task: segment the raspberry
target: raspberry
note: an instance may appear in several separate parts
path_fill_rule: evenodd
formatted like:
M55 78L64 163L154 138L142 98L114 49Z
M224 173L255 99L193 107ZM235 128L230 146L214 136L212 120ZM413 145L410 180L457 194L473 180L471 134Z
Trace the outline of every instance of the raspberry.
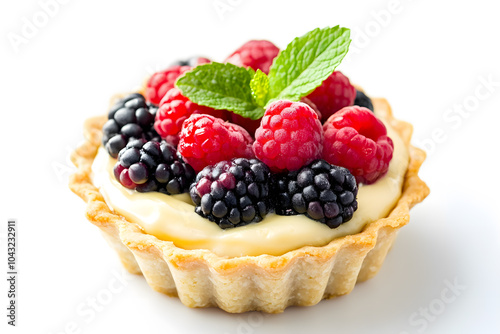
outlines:
M374 111L374 108L371 100L364 92L356 90L356 97L353 104L361 107L365 107L371 110L372 111Z
M335 71L318 87L311 93L307 97L315 104L322 114L322 119L325 120L333 114L344 107L353 105L356 95L356 89L350 83L349 79L340 72L339 71Z
M143 96L138 93L134 93L120 100L112 107L108 113L108 120L103 127L103 135L102 142L110 156L116 158L121 149L125 147L128 142L132 139L160 140L160 138L153 128L153 124L155 116L156 108L147 104Z
M292 171L296 170L320 157L322 150L323 132L321 124L316 113L306 103L280 100L271 104L266 111L261 122L261 126L257 129L253 146L256 157L268 165L273 172Z
M373 183L387 172L393 153L393 142L387 135L387 131L385 125L367 108L356 106L353 106L344 108L330 117L325 123L323 127L325 135L323 154L323 159L332 164L337 165L347 168L356 178L357 182L368 184Z
M269 191L270 170L266 165L257 159L248 160L243 158L238 158L231 161L222 161L212 166L205 167L196 177L196 182L191 185L190 190L191 197L196 206L195 212L218 224L222 228L226 228L243 226L253 222L260 222L270 210Z
M184 121L193 114L207 114L224 119L227 118L227 112L224 110L216 110L209 107L197 105L181 94L181 91L175 87L170 89L160 103L156 116L154 126L155 129L162 138L172 138L168 136L178 136ZM167 140L171 142L173 140Z
M195 176L194 170L179 157L174 147L163 141L161 143L153 141L147 141L143 139L138 139L129 142L125 148L121 150L116 164L114 168L114 173L115 177L124 187L141 192L157 191L168 194L179 194L187 191Z
M226 63L230 63L242 67L249 67L255 70L259 69L263 72L267 74L269 73L269 69L272 64L273 60L279 53L279 48L269 41L265 40L250 40L235 51L225 60Z
M279 215L291 215L304 214L311 219L316 220L327 225L331 228L335 228L350 220L357 209L357 202L356 198L358 190L354 176L345 168L332 165L323 160L316 160L309 165L301 168L300 170L284 175L276 175L273 182L272 193L277 194L273 200L275 203L275 212Z
M255 139L255 133L261 123L261 118L259 119L253 120L249 118L246 118L234 113L230 113L229 118L231 122L239 125L248 131L251 136ZM310 106L317 114L319 119L321 119L321 113L317 108L314 103L305 97L303 97L300 101Z
M203 114L194 114L184 121L180 135L180 139L178 147L179 152L183 157L197 172L202 170L206 166L222 161L240 157L243 158L254 158L251 145L253 141L247 131L238 125L226 122L219 118Z
M148 101L156 105L159 105L162 99L169 90L174 87L175 82L179 76L180 76L192 68L189 66L182 66L174 65L165 70L154 73L150 78L147 83L145 95L147 100Z

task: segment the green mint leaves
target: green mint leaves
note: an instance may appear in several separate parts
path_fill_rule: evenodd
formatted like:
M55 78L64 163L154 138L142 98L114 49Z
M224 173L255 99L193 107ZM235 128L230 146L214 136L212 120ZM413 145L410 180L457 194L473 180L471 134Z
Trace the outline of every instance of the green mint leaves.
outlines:
M176 85L186 97L198 104L218 109L226 109L247 118L258 119L263 116L266 106L276 100L283 99L298 101L319 86L335 69L341 62L348 51L350 41L350 29L337 27L313 30L301 37L296 38L275 58L268 75L259 70L255 71L230 64L212 63L201 65L186 73L177 80Z
M294 101L298 101L302 97L307 95L322 83L335 69L339 65L346 54L350 43L350 29L337 27L332 28L316 29L301 37L295 38L280 54L275 60L270 69L269 75L270 95L273 100L284 99Z
M256 104L252 95L250 83L254 75L253 70L250 70L230 64L223 64L215 62L198 66L191 71L187 72L176 81L176 86L181 90L182 94L195 103L217 109L225 109L230 110L244 117L253 119L257 119L263 115L262 107Z

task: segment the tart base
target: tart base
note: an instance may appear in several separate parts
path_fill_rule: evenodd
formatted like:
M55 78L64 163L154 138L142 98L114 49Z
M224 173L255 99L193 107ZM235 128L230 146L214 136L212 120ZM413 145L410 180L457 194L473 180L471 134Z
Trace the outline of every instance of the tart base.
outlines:
M224 258L204 249L188 250L177 247L171 242L162 240L147 234L136 224L129 222L123 217L113 212L106 204L102 196L91 180L91 167L101 142L101 129L106 120L105 116L94 117L86 121L84 126L85 142L72 153L72 160L78 169L70 178L70 189L87 203L86 218L99 228L110 245L118 254L125 268L132 274L143 274L149 285L155 290L170 296L178 296L182 303L190 307L218 307L228 312L237 313L256 310L271 313L283 312L286 307L294 305L301 306L313 305L324 299L347 294L352 291L356 283L364 281L376 275L395 240L398 230L409 222L411 207L420 202L429 194L429 188L418 176L418 171L425 158L423 151L410 145L412 126L408 123L394 119L390 107L386 99L374 98L373 103L378 115L384 117L399 134L409 148L410 160L401 196L391 213L386 217L367 224L360 233L339 238L321 247L306 246L278 256L267 255Z

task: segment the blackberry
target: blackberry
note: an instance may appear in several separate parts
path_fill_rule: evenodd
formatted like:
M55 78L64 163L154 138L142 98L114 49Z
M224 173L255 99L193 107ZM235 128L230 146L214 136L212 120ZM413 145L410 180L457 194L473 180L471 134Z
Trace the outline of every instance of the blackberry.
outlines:
M162 140L153 127L157 107L148 104L143 96L138 93L134 93L118 101L108 112L108 120L103 127L103 135L102 142L110 156L116 158L118 154L127 144L131 139Z
M130 140L124 149L121 150L118 156L118 161L114 168L114 174L116 178L121 184L127 188L142 192L157 191L171 195L187 192L195 176L195 172L191 166L184 162L174 147L166 142L150 141L141 138Z
M266 216L270 209L269 192L270 170L264 163L256 159L237 158L230 161L222 161L214 165L208 166L198 173L196 180L190 187L191 198L196 206L195 212L201 216L207 218L224 229L246 225L253 222L259 222Z
M367 108L371 110L372 111L374 111L374 108L371 100L364 92L357 90L356 91L356 97L354 101L354 105L355 105Z
M272 191L276 194L273 200L276 214L281 215L292 215L303 214L312 219L318 221L327 225L331 228L335 228L350 220L357 208L357 202L356 198L358 190L355 178L347 169L330 164L323 160L316 160L297 171L292 172L288 174L276 175L273 180Z

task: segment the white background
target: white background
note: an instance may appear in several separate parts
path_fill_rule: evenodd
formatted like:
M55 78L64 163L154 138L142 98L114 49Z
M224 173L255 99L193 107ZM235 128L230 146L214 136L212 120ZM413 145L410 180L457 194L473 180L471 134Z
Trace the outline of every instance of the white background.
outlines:
M281 332L292 333L500 333L500 264L499 189L500 55L498 6L491 0L461 1L402 0L352 1L252 1L248 0L162 1L72 1L50 8L51 16L45 21L40 1L2 1L0 7L1 37L0 81L1 107L0 201L1 237L0 328L8 328L8 333L272 333ZM142 277L124 273L118 260L95 227L84 218L84 203L69 191L66 180L72 168L67 155L81 141L82 124L85 118L106 112L108 100L113 93L134 90L148 75L177 59L198 54L220 61L246 40L266 38L283 48L291 39L315 28L340 24L354 30L351 51L339 69L373 96L388 97L396 116L414 124L414 143L425 147L429 153L420 175L431 187L431 195L413 210L410 224L403 228L380 273L373 279L357 286L350 295L305 308L293 307L278 315L255 313L231 315L215 309L188 309L177 300L152 291ZM18 327L6 326L5 228L8 217L17 219L19 240ZM30 22L40 25L36 30L25 28ZM89 304L97 298L97 312ZM17 45L10 40L26 38ZM446 289L455 284L455 292Z

